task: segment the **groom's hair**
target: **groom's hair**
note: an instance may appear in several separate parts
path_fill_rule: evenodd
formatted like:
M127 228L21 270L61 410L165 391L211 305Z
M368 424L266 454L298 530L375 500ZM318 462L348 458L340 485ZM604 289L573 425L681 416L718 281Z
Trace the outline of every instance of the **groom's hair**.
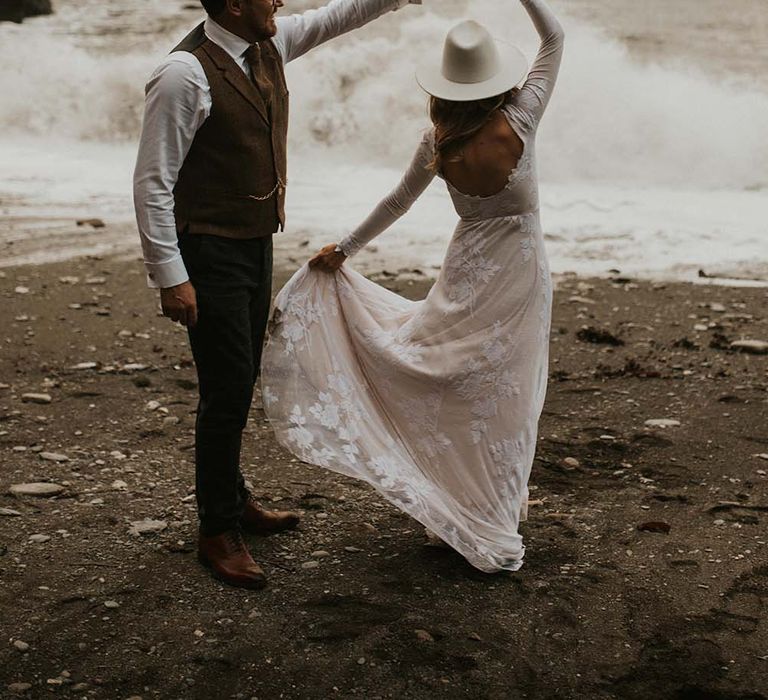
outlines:
M226 0L201 0L202 5L210 17L214 18L222 13L226 7Z

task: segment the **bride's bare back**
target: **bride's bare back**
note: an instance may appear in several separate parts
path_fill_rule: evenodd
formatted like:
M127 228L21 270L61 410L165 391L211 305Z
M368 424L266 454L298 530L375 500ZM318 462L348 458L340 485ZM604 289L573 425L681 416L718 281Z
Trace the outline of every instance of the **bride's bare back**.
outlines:
M461 148L461 153L449 153L443 164L443 176L453 187L462 193L472 196L492 196L504 189L508 182L510 173L516 168L524 150L524 144L501 112L496 112L477 134ZM461 154L461 161L452 159Z

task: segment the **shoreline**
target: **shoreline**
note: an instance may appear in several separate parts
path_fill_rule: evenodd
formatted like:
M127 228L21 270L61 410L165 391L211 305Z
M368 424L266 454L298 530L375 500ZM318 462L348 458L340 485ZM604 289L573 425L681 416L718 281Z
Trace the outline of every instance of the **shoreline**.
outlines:
M303 511L300 530L273 538L248 540L271 585L260 594L223 587L196 563L192 443L197 384L184 330L157 314L156 292L147 289L139 260L83 259L0 271L0 292L7 320L0 345L0 556L0 607L7 643L0 648L0 688L27 688L22 697L91 697L304 697L493 698L600 697L642 700L648 697L763 697L768 684L768 620L761 612L768 599L768 537L768 356L731 353L728 340L768 338L768 291L754 289L576 278L561 279L555 294L549 388L532 475L529 520L520 528L526 543L525 565L515 574L491 576L476 571L454 552L424 545L423 528L379 498L365 485L298 462L280 448L266 425L257 391L244 441L243 468L264 504ZM35 481L56 482L63 490L51 499L10 495L11 485ZM429 281L383 275L384 285L413 299L425 296ZM292 270L276 264L275 291ZM645 423L650 420L676 420L667 429ZM51 402L23 396L46 393Z

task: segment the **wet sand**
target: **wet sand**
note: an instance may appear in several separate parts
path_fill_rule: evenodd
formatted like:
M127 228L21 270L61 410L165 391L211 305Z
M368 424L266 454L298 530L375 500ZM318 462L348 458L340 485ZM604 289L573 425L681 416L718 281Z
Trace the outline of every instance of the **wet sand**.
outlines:
M30 697L155 698L488 698L755 699L768 697L768 537L768 356L733 352L728 342L744 338L768 340L767 290L563 277L556 292L550 386L531 483L533 504L522 530L527 546L526 565L514 575L484 576L451 551L425 547L422 528L357 482L297 462L275 444L256 396L244 448L243 466L261 500L278 508L300 508L305 517L298 532L249 542L271 579L264 592L239 591L214 582L195 561L192 432L197 386L184 331L160 316L137 259L82 258L34 267L7 268L0 273L3 325L0 347L0 614L0 694ZM380 282L413 298L424 297L431 281L413 272L381 276ZM11 485L35 481L56 482L63 490L49 499L9 495ZM157 532L131 534L134 522L155 520ZM650 427L646 420L676 420L678 427ZM290 272L280 269L277 287Z

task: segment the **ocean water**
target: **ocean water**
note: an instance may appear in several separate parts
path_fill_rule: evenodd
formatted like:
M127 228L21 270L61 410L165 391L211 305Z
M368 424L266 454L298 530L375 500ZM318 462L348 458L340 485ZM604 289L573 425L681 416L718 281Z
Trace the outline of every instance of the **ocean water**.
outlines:
M553 271L603 275L612 269L653 278L695 279L700 268L711 274L768 281L768 0L733 0L727 4L704 0L568 0L551 0L567 31L566 55L557 92L540 130L538 148L543 220ZM157 62L202 16L194 1L124 0L59 0L55 16L0 27L0 265L59 259L85 252L139 254L138 237L132 225L131 180L143 104L143 85ZM491 0L424 0L424 6L402 10L318 49L287 67L292 100L287 231L277 238L278 249L301 260L313 247L342 238L397 182L426 126L426 99L413 80L414 61L439 51L446 29L465 16L493 25L494 34L519 44L531 58L536 52L537 36L519 5ZM443 185L437 180L412 210L354 263L367 271L438 267L457 219ZM102 217L109 226L95 231L76 228L75 219ZM284 11L300 11L323 2L289 0Z

